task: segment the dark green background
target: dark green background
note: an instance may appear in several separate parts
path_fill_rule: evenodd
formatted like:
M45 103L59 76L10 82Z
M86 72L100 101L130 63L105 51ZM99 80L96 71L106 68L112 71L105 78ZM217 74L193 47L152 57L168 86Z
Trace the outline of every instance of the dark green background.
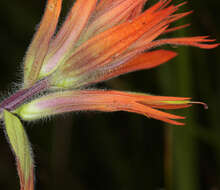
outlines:
M133 73L111 80L104 84L98 84L100 88L116 89L150 93L159 95L190 96L194 100L207 102L209 110L204 110L202 106L196 105L184 111L178 111L177 114L187 115L186 126L182 127L170 126L159 121L151 120L142 116L124 112L110 113L96 113L92 112L68 114L46 121L30 123L24 123L35 153L36 169L36 189L44 190L53 189L97 190L131 190L142 189L157 190L161 189L186 190L220 190L220 127L219 123L220 113L220 53L219 48L211 50L203 50L191 47L171 47L181 55L171 61L155 69ZM0 68L0 83L1 99L15 90L22 80L22 60L31 38L42 15L46 1L22 0L0 0L0 21L1 25L0 34L1 61ZM193 14L184 19L180 23L191 23L191 27L169 35L176 36L181 35L210 35L220 41L219 10L220 4L219 0L189 0L182 10L194 10ZM4 136L3 127L1 127L0 134L0 190L7 190L19 189L19 183L13 155ZM64 10L68 9L72 4L71 0L64 0ZM178 0L172 0L176 3L183 2ZM150 0L147 6L154 1ZM61 20L65 20L63 14ZM167 45L165 49L171 49Z

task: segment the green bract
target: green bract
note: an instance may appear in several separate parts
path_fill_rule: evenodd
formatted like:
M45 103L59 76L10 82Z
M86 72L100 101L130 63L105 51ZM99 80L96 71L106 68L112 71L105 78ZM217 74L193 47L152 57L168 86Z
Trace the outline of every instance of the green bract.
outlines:
M14 115L6 110L4 110L5 130L6 135L8 136L8 140L16 157L17 166L20 179L20 181L21 189L28 190L32 189L33 187L33 168L34 168L31 150L30 144L28 138L20 120Z

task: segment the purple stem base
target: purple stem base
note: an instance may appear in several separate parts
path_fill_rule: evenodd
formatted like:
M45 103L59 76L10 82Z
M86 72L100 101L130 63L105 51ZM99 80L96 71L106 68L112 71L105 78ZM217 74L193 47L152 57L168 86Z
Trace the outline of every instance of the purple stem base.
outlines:
M35 95L39 94L39 93L44 91L48 89L49 88L49 84L47 80L48 79L44 79L37 82L31 87L26 89L22 89L18 91L2 102L0 104L0 113L5 109L9 111L11 111L15 109L26 101L31 98Z

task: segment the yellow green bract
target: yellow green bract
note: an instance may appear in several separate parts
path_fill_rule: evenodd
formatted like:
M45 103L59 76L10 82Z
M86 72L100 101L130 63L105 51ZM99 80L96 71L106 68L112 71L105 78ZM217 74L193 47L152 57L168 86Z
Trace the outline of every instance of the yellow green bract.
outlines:
M30 147L28 138L20 121L16 116L9 112L5 110L4 109L4 113L5 127L9 142L16 156L17 165L22 188L25 189L32 189L29 187L33 186L32 182L33 178L33 161Z

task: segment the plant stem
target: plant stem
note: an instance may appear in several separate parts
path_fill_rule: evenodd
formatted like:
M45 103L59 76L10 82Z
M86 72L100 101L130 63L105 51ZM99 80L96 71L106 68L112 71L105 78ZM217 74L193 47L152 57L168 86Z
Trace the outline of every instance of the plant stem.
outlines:
M48 78L45 78L35 83L32 87L24 89L22 89L16 92L2 102L0 104L0 113L5 109L9 111L11 111L15 109L22 104L31 98L35 95L39 94L39 93L44 91L48 89L49 87L49 83L47 79Z

